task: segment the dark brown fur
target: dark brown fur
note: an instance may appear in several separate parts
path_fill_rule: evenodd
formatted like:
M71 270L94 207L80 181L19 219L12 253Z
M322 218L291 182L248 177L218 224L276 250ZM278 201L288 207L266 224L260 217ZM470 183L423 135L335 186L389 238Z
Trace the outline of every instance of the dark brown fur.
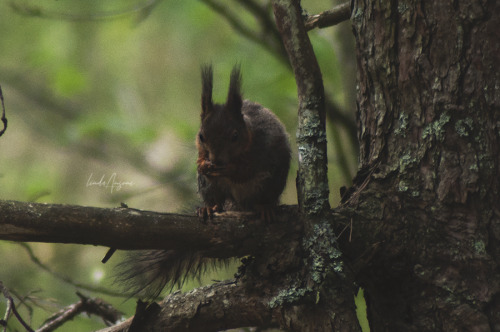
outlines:
M283 125L271 111L256 103L242 99L240 88L241 84L240 71L236 66L232 72L227 100L226 104L214 104L212 100L212 67L207 67L202 69L202 102L201 127L196 140L199 153L198 160L198 189L207 209L212 210L215 206L219 209L223 208L240 210L271 209L277 206L281 194L285 186L290 162L290 148L286 131Z
M231 74L228 96L225 104L214 104L212 100L213 72L211 66L202 68L201 126L196 139L198 151L198 189L205 206L200 210L203 217L211 216L214 211L229 210L257 210L262 213L263 218L268 220L272 219L274 209L285 186L290 162L290 148L285 128L272 112L256 103L241 100L241 81L239 68L235 67ZM185 252L171 251L144 251L132 254L121 265L122 272L119 280L128 284L135 293L151 298L157 297L166 285L181 285L187 275L198 276L210 265L227 262L204 258L197 253Z

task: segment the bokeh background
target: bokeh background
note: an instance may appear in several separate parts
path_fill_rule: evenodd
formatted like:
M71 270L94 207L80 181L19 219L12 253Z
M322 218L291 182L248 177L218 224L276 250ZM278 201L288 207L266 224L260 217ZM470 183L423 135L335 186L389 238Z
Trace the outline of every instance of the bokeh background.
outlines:
M211 1L67 0L63 1L13 0L0 2L0 79L9 125L5 134L0 139L0 199L107 207L118 207L122 201L134 208L170 212L193 212L198 203L196 192L196 150L193 141L199 126L200 98L200 65L210 63L214 66L214 101L223 102L226 95L231 67L241 64L244 96L273 110L286 125L295 152L297 98L294 77L286 61L261 43L251 38L234 28L237 21L252 31L259 31L262 24L240 1ZM76 289L91 297L101 297L129 316L134 312L135 300L113 295L121 293L121 288L113 283L113 266L121 260L119 252L104 266L100 261L108 249L102 247L32 243L27 245L2 241L0 245L0 279L16 298L23 317L36 328L53 312L78 300ZM309 32L323 73L326 92L343 116L354 124L355 68L354 43L349 23L345 22L335 27ZM328 130L331 203L334 207L339 202L339 187L349 184L356 169L356 149L345 126L329 119ZM65 325L61 331L88 331L105 327L99 318L82 316ZM284 204L296 204L295 178L297 158L294 154L287 187L282 197ZM312 15L331 8L335 2L323 0L302 1L303 9ZM237 267L233 264L226 270L214 272L204 277L202 283L232 277ZM124 184L120 190L88 184L113 179ZM9 321L9 330L23 330L12 317ZM269 1L255 1L258 5L269 10ZM185 284L185 290L198 286L199 281ZM0 300L0 314L5 311L5 300Z

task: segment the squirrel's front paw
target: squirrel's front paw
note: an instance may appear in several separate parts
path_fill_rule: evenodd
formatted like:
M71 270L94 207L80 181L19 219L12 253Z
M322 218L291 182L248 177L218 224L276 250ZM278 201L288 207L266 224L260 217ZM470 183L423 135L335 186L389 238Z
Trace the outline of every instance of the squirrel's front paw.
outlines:
M207 221L207 219L213 219L214 213L217 212L222 212L222 208L221 208L217 205L213 205L215 206L208 206L197 208L197 213L198 217L203 218L203 221Z

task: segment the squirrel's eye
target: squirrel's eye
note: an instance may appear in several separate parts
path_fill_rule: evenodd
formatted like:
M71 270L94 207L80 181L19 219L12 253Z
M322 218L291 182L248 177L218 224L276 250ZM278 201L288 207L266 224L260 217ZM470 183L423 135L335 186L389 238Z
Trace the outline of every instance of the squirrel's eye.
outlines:
M232 134L231 137L231 142L236 142L238 139L238 131L235 130Z
M199 136L200 143L201 141L202 143L205 142L205 138L204 138L203 134L200 133Z

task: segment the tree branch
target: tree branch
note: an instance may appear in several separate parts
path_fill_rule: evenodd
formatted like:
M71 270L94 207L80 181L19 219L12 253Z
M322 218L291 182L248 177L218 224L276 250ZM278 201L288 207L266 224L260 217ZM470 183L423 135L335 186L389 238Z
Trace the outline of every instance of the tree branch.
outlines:
M350 2L346 2L337 6L330 10L325 11L319 14L307 17L304 25L307 31L311 30L315 28L323 28L332 26L340 23L350 19L351 9Z
M299 103L298 118L297 142L299 154L299 167L297 181L298 200L301 211L311 215L324 215L329 209L329 193L327 171L327 156L324 89L321 72L315 55L304 25L299 1L273 0L273 8L277 25L290 60L295 76L297 87Z
M49 332L55 330L78 315L84 312L89 316L93 314L101 317L106 324L116 323L120 318L122 314L113 307L113 306L99 298L93 299L76 292L80 299L77 303L67 306L47 319L41 327L35 332Z
M1 280L0 282L0 291L7 300L6 312L4 316L4 319L0 320L0 325L4 326L6 329L7 323L7 321L9 317L11 312L12 312L17 319L26 330L26 331L30 332L34 332L28 324L26 323L18 312L16 308L14 300L7 289L3 284ZM6 330L5 328L4 331Z
M205 257L226 258L246 255L263 251L280 241L285 240L301 228L295 207L282 207L277 221L271 224L261 224L252 213L220 213L210 222L205 224L196 216L171 213L161 213L125 208L101 208L54 204L29 203L13 201L0 201L0 240L31 242L69 243L98 245L127 250L140 249L173 249L205 252Z
M299 102L297 139L299 167L297 179L297 191L300 210L309 217L305 221L305 237L303 241L304 250L308 255L307 259L310 269L304 277L307 290L322 298L342 300L335 303L329 300L325 301L322 308L315 307L312 312L307 312L311 305L299 305L301 314L297 314L298 310L286 313L296 319L304 315L311 321L320 310L324 310L323 319L315 319L315 325L320 326L318 330L360 331L356 316L353 298L353 279L343 261L328 214L330 210L327 165L326 119L324 90L321 72L304 24L299 0L272 0L277 25L294 71Z
M233 280L202 287L184 294L177 292L170 295L158 305L154 304L137 312L133 320L140 321L140 331L160 330L165 331L216 331L245 326L278 326L273 320L273 310L270 304L270 298L255 296ZM134 321L130 319L121 324L98 331L103 332L137 331L133 328Z

